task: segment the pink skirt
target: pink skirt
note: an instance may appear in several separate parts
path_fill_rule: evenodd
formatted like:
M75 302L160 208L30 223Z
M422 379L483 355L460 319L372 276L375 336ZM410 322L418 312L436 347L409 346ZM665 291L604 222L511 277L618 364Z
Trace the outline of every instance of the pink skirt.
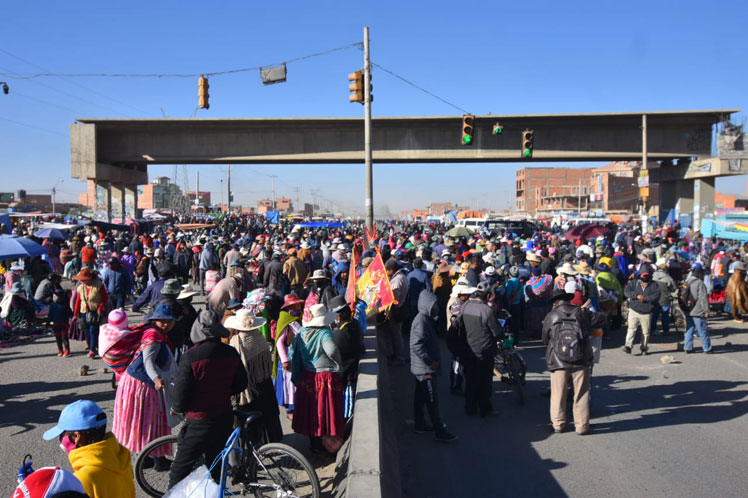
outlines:
M331 372L311 372L304 370L301 374L301 378L296 388L292 429L297 433L312 436L344 436L343 397L342 379L339 373Z
M132 377L125 371L120 379L115 398L113 427L112 432L120 443L134 453L139 453L149 443L157 438L171 434L171 430L168 424L164 398L162 394L151 386ZM150 456L162 456L171 455L172 450L170 446L163 446Z

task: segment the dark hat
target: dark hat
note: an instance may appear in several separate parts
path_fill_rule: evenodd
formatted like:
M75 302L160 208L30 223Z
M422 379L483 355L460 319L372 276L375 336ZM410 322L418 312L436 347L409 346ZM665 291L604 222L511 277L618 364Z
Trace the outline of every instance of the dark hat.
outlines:
M228 303L226 307L226 309L233 310L233 309L237 309L242 307L242 302L237 299L233 298L231 298Z
M177 279L169 279L164 282L164 285L161 290L161 295L179 295L183 289L181 285Z
M333 312L337 313L347 307L348 307L348 304L343 296L337 296L330 300L329 305L329 310Z
M169 304L159 304L156 308L153 314L149 317L148 321L159 320L175 320L176 318L173 312L172 306Z
M239 258L234 258L231 263L230 266L233 267L241 267L243 266Z
M399 265L396 259L388 259L386 263L385 264L385 268L388 270L396 271L399 269Z
M552 296L549 303L553 303L558 300L570 301L576 296L572 293L568 293L563 289L554 289Z

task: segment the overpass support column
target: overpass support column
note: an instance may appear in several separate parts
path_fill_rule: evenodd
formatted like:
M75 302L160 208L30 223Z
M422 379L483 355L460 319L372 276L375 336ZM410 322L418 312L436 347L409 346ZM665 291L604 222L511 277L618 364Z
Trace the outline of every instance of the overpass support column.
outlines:
M125 211L127 215L134 219L138 218L137 214L138 196L137 189L137 185L130 186L124 186Z
M693 222L693 226L694 230L699 230L702 218L712 218L715 207L715 177L707 178L694 180Z
M125 195L124 186L121 184L111 184L112 208L112 217L122 219L124 224L125 202Z
M95 218L107 220L107 222L111 222L112 214L112 206L111 187L109 182L105 181L100 181L94 180L95 189L94 212Z
M669 222L674 223L676 216L676 206L678 199L676 192L676 182L661 182L659 185L659 219L660 223Z
M691 215L693 210L693 198L694 191L693 180L678 180L673 183L676 201L675 204L675 219L680 220L681 215ZM693 226L692 221L689 223L685 223L685 225Z

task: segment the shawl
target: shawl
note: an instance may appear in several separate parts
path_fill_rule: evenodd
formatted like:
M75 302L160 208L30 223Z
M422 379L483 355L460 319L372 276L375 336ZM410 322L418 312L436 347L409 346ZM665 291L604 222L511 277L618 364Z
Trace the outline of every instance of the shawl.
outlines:
M748 312L748 286L745 281L745 276L746 272L742 270L736 270L729 280L726 289L726 298L731 304L734 310L737 310L739 313L744 314Z
M264 381L272 377L272 368L273 362L271 356L269 344L263 335L258 329L248 331L241 331L235 336L231 338L230 345L238 351L247 374L248 380L248 384L246 389L239 394L239 405L245 405L249 404L257 397L258 393L257 387Z
M279 358L278 356L277 349L278 348L277 343L282 334L283 330L289 325L293 322L298 321L301 325L301 315L296 317L292 315L288 312L284 310L280 312L276 328L276 332L275 347L273 355L273 360L272 371L274 376L277 371Z

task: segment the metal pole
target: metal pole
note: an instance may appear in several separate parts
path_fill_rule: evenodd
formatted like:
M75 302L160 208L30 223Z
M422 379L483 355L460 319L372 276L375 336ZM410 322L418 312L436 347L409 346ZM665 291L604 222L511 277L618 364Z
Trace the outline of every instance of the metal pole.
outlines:
M197 170L196 173L196 195L195 202L196 210L196 214L199 214L199 170Z
M373 190L372 154L371 145L371 72L370 59L369 28L364 26L364 95L365 101L364 144L366 176L366 192L365 209L366 225L369 230L373 229L374 223Z
M55 201L56 189L56 185L55 185L52 190L52 210L53 216L55 212L56 214L56 205Z
M231 164L229 164L228 167L228 175L227 182L228 198L227 211L230 215L231 209Z
M581 177L578 181L578 190L577 194L578 206L578 211L581 218Z
M642 162L641 171L647 171L647 161L648 163L647 154L647 115L643 113L642 118ZM647 196L641 196L641 211L643 216L642 219L642 232L647 234L648 228L648 215L646 206L647 200Z
M275 179L277 175L271 175L272 185L272 206L274 212L276 208L275 187Z

